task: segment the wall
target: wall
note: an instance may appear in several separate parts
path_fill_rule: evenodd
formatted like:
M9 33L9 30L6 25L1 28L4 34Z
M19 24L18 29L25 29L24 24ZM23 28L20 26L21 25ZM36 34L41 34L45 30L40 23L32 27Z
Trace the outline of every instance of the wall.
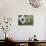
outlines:
M7 31L14 36L13 37L16 37L17 40L26 40L29 39L29 37L31 37L35 34L37 35L37 37L39 40L44 40L45 39L44 33L46 32L44 30L46 29L44 27L45 27L45 21L44 21L45 19L44 18L46 17L44 15L46 15L45 12L46 11L46 8L43 7L43 8L41 7L41 8L34 8L30 6L29 1L28 0L0 0L0 15L1 17L6 16L6 17L13 17L13 22L12 22L12 25L10 31ZM34 18L34 25L33 26L20 26L18 25L18 15L22 14L22 15L33 15ZM0 36L0 39L2 39L2 36ZM1 35L3 35L0 33ZM2 31L1 32L2 32Z
M45 27L44 36L44 39L46 39L46 14L45 16L45 25L44 23Z

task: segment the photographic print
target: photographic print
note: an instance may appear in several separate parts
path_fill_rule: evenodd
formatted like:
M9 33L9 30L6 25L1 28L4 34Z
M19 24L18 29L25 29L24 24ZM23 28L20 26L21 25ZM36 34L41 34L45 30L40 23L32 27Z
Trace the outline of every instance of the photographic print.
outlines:
M33 16L31 15L19 15L18 18L18 24L21 25L33 25Z

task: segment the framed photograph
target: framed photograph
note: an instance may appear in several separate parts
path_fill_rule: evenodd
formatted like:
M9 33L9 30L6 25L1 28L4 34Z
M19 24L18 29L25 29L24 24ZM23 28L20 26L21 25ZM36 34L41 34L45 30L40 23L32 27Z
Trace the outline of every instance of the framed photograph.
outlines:
M18 15L18 25L33 25L33 15Z

